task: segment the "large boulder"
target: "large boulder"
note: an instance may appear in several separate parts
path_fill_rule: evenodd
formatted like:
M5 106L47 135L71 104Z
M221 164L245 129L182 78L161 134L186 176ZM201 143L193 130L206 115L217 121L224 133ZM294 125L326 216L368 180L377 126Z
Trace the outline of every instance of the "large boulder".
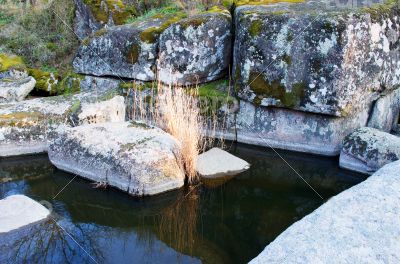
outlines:
M183 187L185 176L180 161L180 146L173 137L159 129L148 127L143 124L125 122L123 123L110 123L85 125L60 131L54 141L49 146L49 157L52 163L58 168L78 175L103 185L109 185L135 196L152 195Z
M399 176L400 166L400 160L384 167L364 182L353 187L332 198L312 213L291 226L266 247L262 253L250 262L251 264L264 263L395 263L400 262L400 232L398 221L400 214L400 180Z
M116 96L115 92L101 93L91 93L85 93L68 96L60 96L44 98L40 98L19 102L0 105L0 157L21 155L45 152L47 150L48 138L51 137L53 131L61 125L74 126L91 123L106 122L120 122L125 120L125 105L123 96Z
M172 25L161 34L160 39L160 49L157 67L160 81L168 84L191 85L216 80L227 74L228 67L230 62L232 41L231 22L232 21L230 13L222 9L199 14L194 16L180 21Z
M115 76L119 78L129 78L144 81L155 80L155 66L158 50L159 34L164 30L172 23L179 19L179 15L175 16L158 16L130 24L111 27L107 29L101 29L83 41L73 62L74 69L80 73L98 76Z
M289 108L302 111L337 116L346 116L361 110L364 101L371 100L383 90L391 90L399 86L400 80L400 7L397 0L389 0L372 7L366 7L364 2L358 1L354 7L346 5L342 10L338 5L331 9L330 4L341 4L337 1L322 1L318 0L295 4L281 3L270 5L246 5L236 8L235 14L236 36L234 50L234 65L233 72L240 97L257 105Z
M382 132L376 129L364 127L357 130L346 137L343 142L343 146L340 157L340 167L367 174L371 174L385 165L392 162L400 159L400 138L385 132Z

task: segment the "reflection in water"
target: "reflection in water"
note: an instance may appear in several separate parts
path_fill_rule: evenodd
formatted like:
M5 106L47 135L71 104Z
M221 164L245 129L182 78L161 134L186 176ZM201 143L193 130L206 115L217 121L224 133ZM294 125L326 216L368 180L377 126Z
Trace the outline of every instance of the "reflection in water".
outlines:
M324 202L284 163L274 153L261 149L239 145L235 145L230 151L251 164L251 169L221 185L212 183L212 189L208 182L192 188L185 188L153 197L140 199L134 198L112 189L106 190L93 189L87 181L76 179L55 200L51 199L71 180L71 175L54 169L45 156L0 160L0 198L17 193L25 194L36 200L47 200L51 203L60 225L91 255L100 263L245 263L261 252L263 248L290 225L315 209ZM20 263L22 255L32 263L90 263L91 259L70 237L50 220L22 242L21 246L11 248L14 255L7 258L10 263ZM338 169L337 160L294 153L282 153L285 159L326 199L361 181L360 176Z

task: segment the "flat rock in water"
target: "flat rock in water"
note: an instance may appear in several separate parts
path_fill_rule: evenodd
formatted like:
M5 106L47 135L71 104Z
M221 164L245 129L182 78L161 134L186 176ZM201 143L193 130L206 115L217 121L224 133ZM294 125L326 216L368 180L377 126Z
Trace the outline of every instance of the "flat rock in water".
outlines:
M106 122L120 122L125 120L125 107L124 98L112 92L102 93L91 92L93 93L85 93L68 96L59 96L33 99L20 102L10 103L0 105L0 157L41 153L47 151L48 139L51 136L53 131L61 125L74 126L84 124Z
M250 262L250 264L267 263L371 263L400 263L400 230L399 226L400 212L400 160L385 166L365 181L345 191L330 199L316 210L291 226L266 247L262 253Z
M6 198L0 201L0 243L2 240L2 235L11 232L18 232L19 229L42 221L46 219L50 214L49 210L42 205L26 196L22 195L14 195Z
M73 173L106 186L111 186L135 196L152 195L183 187L185 176L180 161L180 148L178 142L171 136L160 129L149 127L143 124L121 122L119 123L109 123L85 125L61 130L55 139L50 145L48 153L51 161L55 166L62 170Z
M343 142L343 146L340 157L340 167L366 174L371 174L385 165L389 163L400 159L400 138L391 134L377 130L377 129L365 127L357 130L345 138Z
M250 166L250 164L243 160L221 149L217 148L212 149L199 155L197 163L197 171L202 177L207 178L212 178L225 177L235 175L247 170Z

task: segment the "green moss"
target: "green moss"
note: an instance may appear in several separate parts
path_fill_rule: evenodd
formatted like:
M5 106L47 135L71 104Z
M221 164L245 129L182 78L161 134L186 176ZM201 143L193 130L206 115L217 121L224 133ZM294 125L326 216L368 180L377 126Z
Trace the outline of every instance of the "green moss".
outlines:
M57 72L46 72L39 69L29 69L28 72L30 76L34 77L36 81L35 90L37 93L42 94L46 94L53 95L57 94L57 87L58 83L61 79Z
M134 89L132 90L142 91L148 89L152 89L156 87L158 85L154 82L121 82L119 86L119 89L123 90L127 90Z
M106 7L102 5L102 0L82 0L91 10L93 15L97 21L106 23L110 15L112 16L113 20L116 25L121 25L126 23L130 19L139 15L139 14L135 7L131 5L132 6L127 6L120 0L105 0Z
M74 114L78 112L81 106L81 102L80 100L76 100L76 102L75 100L69 110L69 114Z
M17 128L29 127L37 123L41 121L39 120L45 120L45 116L42 113L38 112L14 112L16 113L6 114L0 114L0 127L19 127Z
M71 94L76 93L80 91L80 86L82 79L83 81L84 76L71 72L70 72L66 74L65 73L63 78L59 84L57 85L57 89L56 94L58 95L67 94Z
M0 72L5 71L12 69L25 70L26 68L26 67L21 57L20 57L13 55L9 55L2 53L0 53Z
M87 37L86 38L82 40L82 45L84 46L88 46L90 43L90 39L91 38Z
M250 5L265 5L277 3L283 2L288 3L302 3L306 1L304 0L239 0L235 2L235 6Z
M276 80L269 82L265 80L263 74L259 74L258 72L251 72L250 77L251 82L250 89L257 95L264 97L269 97L274 98L280 101L283 106L288 107L292 107L297 105L303 100L304 96L305 87L305 83L297 83L292 86L292 91L287 93L285 86L281 84L281 80Z
M260 20L254 20L251 25L249 29L249 32L252 37L256 37L257 36L261 33L262 25L262 21Z
M99 30L94 33L95 36L98 37L105 35L107 33L107 29L103 28Z
M168 17L172 17L176 15L180 16L183 13L181 8L178 7L174 5L169 5L159 8L154 8L150 10L144 14L140 16L134 17L127 19L126 23L133 23L143 21L149 19L162 19Z
M138 62L140 53L141 51L140 45L136 43L133 43L127 54L126 58L128 63L134 64Z
M381 3L375 4L369 7L364 7L361 12L362 13L366 13L370 14L370 15L372 22L378 22L387 17L391 14L395 14L400 15L400 1L398 0L386 0L385 2Z
M179 21L186 16L184 13L178 13L171 17L164 17L164 19L167 18L166 21L159 26L150 27L144 30L140 33L140 37L141 41L148 43L156 43L158 40L161 33L165 30L171 25Z
M196 16L198 17L188 18L178 23L185 29L191 26L194 28L197 28L207 22L207 18L202 16Z

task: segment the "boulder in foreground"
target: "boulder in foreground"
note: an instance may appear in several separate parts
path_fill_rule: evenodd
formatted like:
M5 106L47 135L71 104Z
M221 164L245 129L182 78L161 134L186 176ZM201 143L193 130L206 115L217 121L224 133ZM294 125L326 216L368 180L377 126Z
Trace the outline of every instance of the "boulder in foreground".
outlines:
M182 187L184 183L185 176L180 163L180 148L176 140L164 131L141 124L126 122L119 123L109 123L85 125L60 131L54 141L50 144L48 153L51 162L60 169L72 173L96 182L100 184L114 187L135 196L153 195Z
M343 146L340 157L340 167L366 174L370 174L389 163L400 159L400 138L385 132L382 132L373 128L364 127L357 130L345 138L343 142Z
M20 102L4 104L0 105L0 157L14 156L46 152L48 143L48 139L56 128L61 125L74 126L84 124L104 122L122 122L125 118L125 105L123 96L116 96L114 92L101 93L93 92L91 93L85 93L68 96L59 96L33 99Z
M291 226L266 247L262 253L250 262L251 264L264 263L361 263L365 262L372 263L400 263L400 230L399 226L400 208L400 160L384 167L364 182L351 188L332 198L312 213Z
M197 163L197 171L202 177L207 178L214 178L232 176L240 173L250 168L250 164L243 160L221 149L217 148L214 148L200 155L199 155Z

